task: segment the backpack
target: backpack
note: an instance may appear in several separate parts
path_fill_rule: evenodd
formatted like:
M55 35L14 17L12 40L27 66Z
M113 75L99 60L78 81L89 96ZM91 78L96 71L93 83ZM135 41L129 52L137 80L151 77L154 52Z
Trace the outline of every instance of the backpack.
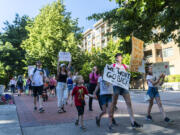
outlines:
M128 70L127 66L124 64L122 64L126 71ZM115 68L116 64L113 64L113 68Z

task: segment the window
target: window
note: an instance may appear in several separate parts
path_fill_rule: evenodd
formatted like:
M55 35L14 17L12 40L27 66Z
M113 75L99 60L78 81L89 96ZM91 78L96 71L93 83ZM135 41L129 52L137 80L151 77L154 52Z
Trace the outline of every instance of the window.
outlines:
M174 65L170 65L169 67L170 75L174 75L175 73L175 69Z
M163 57L169 57L173 55L173 48L171 47L169 48L167 48L163 49L162 54L163 52Z
M90 39L91 38L91 34L89 34L87 38Z
M92 45L91 44L91 41L88 41L88 46Z

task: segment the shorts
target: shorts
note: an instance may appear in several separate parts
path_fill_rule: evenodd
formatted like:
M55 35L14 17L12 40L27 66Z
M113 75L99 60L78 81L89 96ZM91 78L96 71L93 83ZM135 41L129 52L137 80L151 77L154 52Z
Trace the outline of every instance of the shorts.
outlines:
M107 104L112 102L112 95L111 94L108 94L104 95L100 95L100 101L101 105Z
M73 90L73 84L69 84L67 85L68 89L69 92Z
M147 92L147 96L148 94L150 98L160 97L158 90L158 88L156 87L149 87Z
M56 89L55 88L55 86L50 86L50 90Z
M18 91L19 90L23 90L23 86L17 86Z
M85 114L84 113L84 106L76 106L76 108L78 112L78 116Z
M41 86L33 86L33 96L36 97L39 95L42 95L43 89L43 85Z
M122 95L129 94L129 91L125 89L118 86L113 86L113 90L114 94Z

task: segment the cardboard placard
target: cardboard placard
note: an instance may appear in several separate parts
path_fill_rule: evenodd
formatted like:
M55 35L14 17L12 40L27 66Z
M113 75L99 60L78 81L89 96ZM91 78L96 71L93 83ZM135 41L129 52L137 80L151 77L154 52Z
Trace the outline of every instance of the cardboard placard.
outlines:
M170 74L169 66L169 62L163 62L159 63L154 63L152 67L153 76L159 77L161 73L165 73L163 74L168 75Z
M131 56L130 67L130 71L135 72L139 72L139 70L138 70L141 65L142 65L142 61L144 56L144 49L143 44L145 43L141 40L135 37L132 37L132 49Z
M71 54L68 52L59 52L59 61L69 61L70 63L71 59Z
M103 80L104 80L116 86L122 87L123 88L127 90L129 90L129 89L130 75L131 77L130 73L129 73L125 71L120 70L122 69L115 68L112 66L107 64L104 69L104 71Z
M32 66L28 66L28 76L30 77L32 74L35 68L35 66L33 64Z

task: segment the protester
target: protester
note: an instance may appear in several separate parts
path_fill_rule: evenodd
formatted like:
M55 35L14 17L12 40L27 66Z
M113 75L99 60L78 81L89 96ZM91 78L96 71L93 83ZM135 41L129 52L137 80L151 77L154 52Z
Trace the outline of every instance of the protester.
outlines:
M94 67L93 68L93 69L91 73L89 75L89 81L90 85L89 83L89 89L88 87L89 94L93 94L94 91L97 85L97 83L99 76L98 70L96 66ZM92 107L92 103L93 99L92 97L89 97L89 111L93 111Z
M49 80L47 76L44 82L43 90L42 97L44 102L47 101L48 101L48 97L49 87Z
M75 72L75 74L73 76L73 89L76 85L76 80L75 82L77 75L78 77L79 72Z
M32 79L28 78L25 85L25 90L27 95L29 95L30 91L29 87L30 89L31 80Z
M131 100L130 96L129 91L121 87L117 86L113 86L113 91L114 91L113 95L113 99L111 109L111 119L113 122L113 118L114 120L114 122L115 124L116 122L114 118L113 116L114 113L114 109L117 103L118 97L120 95L122 95L126 103L128 112L130 116L130 119L132 128L139 128L143 126L141 125L135 121L134 115L132 107ZM121 53L118 53L115 55L116 61L115 65L114 63L113 66L115 68L117 68L123 71L124 71L128 70L128 66L124 64L122 64L123 57ZM113 127L113 125L110 125L112 126L108 127L112 129Z
M165 122L172 122L172 120L171 120L167 117L162 105L159 92L158 93L158 88L157 86L163 82L165 77L165 74L162 73L158 78L154 76L153 77L152 69L151 65L148 70L148 74L146 78L148 84L148 88L147 95L149 96L150 100L149 99L149 104L147 112L148 115L146 117L147 120L152 120L151 111L153 104L154 99L155 99L160 111L162 114Z
M83 121L84 117L84 113L85 101L85 95L88 95L88 91L87 90L84 86L83 83L84 85L84 81L82 76L77 76L75 81L76 81L77 86L75 86L72 92L72 101L74 96L75 97L74 100L76 108L78 112L78 118L75 123L75 125L79 125L79 120L80 122L81 127L79 127L83 130L87 129L86 128L84 125Z
M49 83L50 91L52 96L55 96L55 87L57 83L55 78L52 76L50 79Z
M9 83L11 89L11 93L15 94L13 93L15 93L16 83L16 79L15 81L14 77L12 77Z
M71 72L68 72L68 78L67 78L67 87L68 87L68 102L71 98L70 98L71 93L73 89L73 77ZM72 102L71 102L72 103ZM72 104L71 104L72 105Z
M24 82L21 75L19 75L18 78L17 82L18 96L22 96L21 95L23 91L23 84Z
M33 71L33 73L31 73L31 77L33 88L34 104L34 110L37 110L37 97L39 97L39 112L41 113L45 111L43 108L42 94L43 90L43 84L46 77L46 73L42 68L42 64L39 60L38 62L37 60L36 67Z
M112 102L113 87L112 84L109 83L103 80L103 71L101 75L98 79L98 83L94 92L94 96L96 96L96 94L99 90L100 87L100 102L102 107L102 111L96 118L96 122L97 126L101 127L100 126L100 121L102 116L106 114L106 110L108 109L109 117L109 125L110 129L109 127L110 132L112 130L111 125L113 124L110 117L110 110Z
M59 61L58 59L57 70L57 83L56 92L57 96L58 108L58 113L62 113L67 111L65 110L64 105L64 100L63 102L64 96L64 92L67 86L67 82L68 72L70 68L71 64L71 63L70 61L67 69L65 64L61 64L59 68Z

